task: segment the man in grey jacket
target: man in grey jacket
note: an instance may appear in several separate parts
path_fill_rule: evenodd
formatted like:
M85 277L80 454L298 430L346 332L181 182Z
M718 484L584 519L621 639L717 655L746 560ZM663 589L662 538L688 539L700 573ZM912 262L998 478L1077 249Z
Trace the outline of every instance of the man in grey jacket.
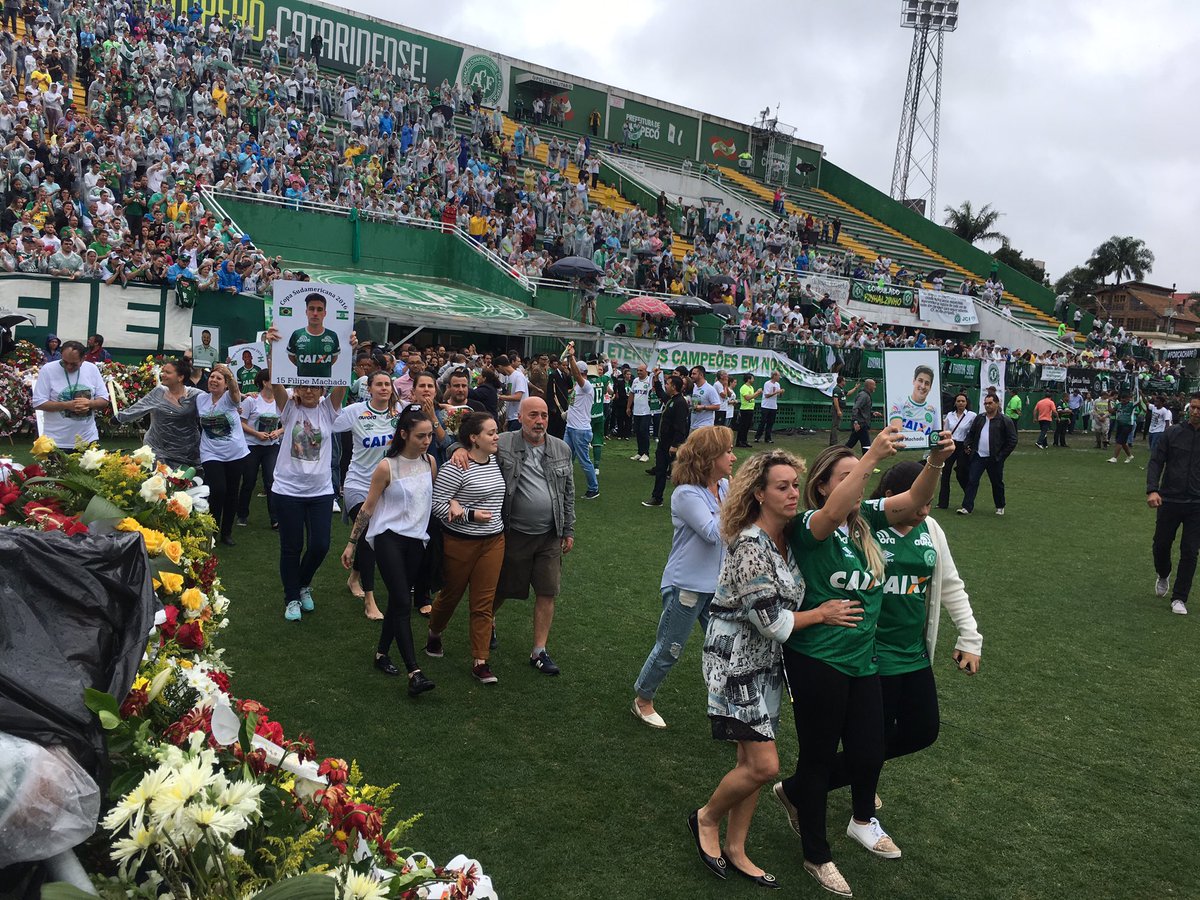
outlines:
M505 528L505 554L494 603L497 611L504 599L525 599L532 588L535 598L533 621L534 640L529 664L548 676L561 672L546 650L557 595L560 590L562 555L570 552L574 543L575 499L571 448L563 441L547 433L548 409L544 399L528 396L519 403L519 430L500 434L497 456L506 486L502 512Z
M870 429L873 415L879 415L872 407L872 397L876 387L876 381L868 378L863 384L855 398L851 414L851 432L844 446L851 447L860 446L864 453L870 447L871 441Z

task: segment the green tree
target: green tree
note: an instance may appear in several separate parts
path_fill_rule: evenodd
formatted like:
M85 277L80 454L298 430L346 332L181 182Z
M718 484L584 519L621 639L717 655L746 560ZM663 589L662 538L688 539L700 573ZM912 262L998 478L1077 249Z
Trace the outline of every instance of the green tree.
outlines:
M984 241L998 241L1008 243L1005 235L993 229L1002 214L991 208L990 204L986 204L976 212L969 201L965 201L956 209L947 205L944 209L946 216L944 223L953 233L972 244Z
M1144 241L1130 236L1120 236L1114 235L1096 248L1087 264L1099 280L1103 281L1110 275L1114 275L1116 285L1123 280L1141 281L1152 270L1155 259L1154 255L1146 246Z
M1089 265L1081 265L1071 269L1055 282L1053 289L1056 295L1067 294L1076 300L1084 298L1094 293L1101 284L1101 280Z
M1041 264L1025 256L1005 239L1001 247L992 254L995 259L1020 272L1040 284L1046 280L1046 273Z

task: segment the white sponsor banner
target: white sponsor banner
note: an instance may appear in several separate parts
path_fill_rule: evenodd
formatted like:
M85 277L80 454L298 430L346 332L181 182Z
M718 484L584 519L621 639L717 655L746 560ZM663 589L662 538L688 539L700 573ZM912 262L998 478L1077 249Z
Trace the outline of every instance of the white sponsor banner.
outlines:
M681 365L691 368L698 365L704 367L710 376L722 369L731 374L751 373L758 377L768 378L774 371L779 371L782 377L794 385L812 388L830 396L836 384L836 374L812 372L775 351L749 348L733 348L711 345L675 342L658 342L635 339L608 338L604 343L604 353L618 366L627 363L634 368L640 363L667 371Z
M919 297L919 316L922 321L938 324L957 325L973 325L979 322L973 299L967 295L931 290L922 289L918 291Z
M37 326L49 328L63 339L74 338L80 339L97 332L104 335L106 348L154 353L184 350L191 346L192 310L179 307L174 303L174 291L163 292L161 288L131 284L124 288L100 284L95 303L92 294L95 283L47 278L15 278L5 282L0 290L6 296L5 305L15 307L15 312L32 316ZM16 334L21 337L20 329L26 327L18 325ZM58 288L56 299L53 290L55 283Z
M1067 368L1063 367L1043 365L1041 369L1041 380L1044 382L1065 382L1067 377Z
M984 412L983 406L984 400L990 389L994 389L994 393L998 396L1003 415L1005 395L1004 385L1006 361L983 360L980 365L980 389L979 412Z
M850 290L850 281L845 279L837 278L816 274L805 273L797 276L797 279L802 286L806 285L811 287L818 300L826 294L840 305L848 302Z

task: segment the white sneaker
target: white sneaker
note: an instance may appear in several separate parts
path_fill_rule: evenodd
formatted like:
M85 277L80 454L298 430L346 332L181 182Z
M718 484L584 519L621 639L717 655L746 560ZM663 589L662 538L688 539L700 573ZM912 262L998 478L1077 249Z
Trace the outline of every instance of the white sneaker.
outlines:
M1133 460L1133 456L1131 455L1125 458L1124 462L1127 464L1132 462Z
M294 600L289 602L286 606L285 614L284 618L289 621L299 621L302 617L301 606L300 601Z
M339 513L342 511L340 505L336 499L333 501L332 512L335 513Z
M639 458L638 456L639 461L644 462L649 462L650 459L648 455L644 454L642 454Z
M628 458L632 461L638 461L642 459L642 457L637 454L636 454Z
M960 515L970 515L972 511L963 507L956 510L956 513Z
M1168 577L1161 577L1156 580L1155 591L1157 597L1166 597L1169 591L1170 585L1169 575Z
M1176 614L1183 615L1188 615L1187 605L1182 601L1177 599L1172 601L1171 606L1171 611Z
M1106 461L1109 463L1116 463L1119 461L1118 460L1115 456L1110 458Z
M881 858L894 859L901 857L901 851L891 838L882 828L877 818L872 817L869 823L864 825L857 823L852 817L847 828L847 835L857 841L873 854Z
M1005 508L1001 507L996 509L995 514L998 516L1005 516Z

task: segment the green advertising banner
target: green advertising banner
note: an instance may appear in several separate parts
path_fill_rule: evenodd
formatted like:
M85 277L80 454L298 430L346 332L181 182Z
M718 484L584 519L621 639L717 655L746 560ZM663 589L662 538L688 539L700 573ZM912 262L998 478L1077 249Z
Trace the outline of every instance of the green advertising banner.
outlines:
M223 23L233 19L249 25L254 40L260 43L269 29L275 29L281 42L294 31L302 36L301 47L307 51L311 37L319 33L323 40L321 65L346 72L355 72L368 64L382 64L395 73L408 70L416 81L437 86L444 78L452 83L458 78L464 51L463 47L406 31L394 25L365 16L327 6L293 0L199 0L203 22L219 17ZM190 0L171 0L176 16L189 14Z
M915 312L915 305L916 293L913 289L896 287L889 285L880 285L859 281L853 281L850 288L850 299L859 302L895 308L901 308Z
M943 365L943 377L950 382L974 385L978 383L980 361L972 359L947 359Z
M623 140L625 124L629 125L629 141L644 149L653 150L680 158L694 159L697 134L700 126L699 119L644 104L634 100L609 95L608 109L610 120L608 132L609 141L619 142Z
M580 85L568 79L562 82L570 88L555 89L548 79L544 81L526 81L521 84L516 83L522 75L536 74L514 65L510 70L510 86L509 95L513 100L508 112L515 114L515 103L521 102L525 118L532 119L532 103L539 95L547 102L547 109L552 100L566 101L566 109L562 124L563 129L579 135L591 134L587 124L591 113L594 109L600 113L601 119L597 137L602 139L605 134L605 118L607 111L607 93Z

